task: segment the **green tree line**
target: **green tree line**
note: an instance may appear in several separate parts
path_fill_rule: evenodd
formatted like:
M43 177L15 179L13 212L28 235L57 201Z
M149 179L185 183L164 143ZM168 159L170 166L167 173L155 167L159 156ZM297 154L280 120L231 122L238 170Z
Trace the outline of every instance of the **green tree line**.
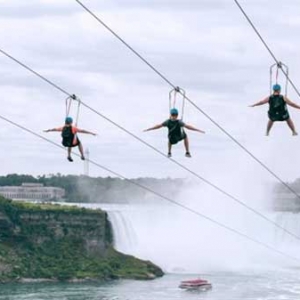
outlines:
M53 174L49 175L43 175L35 177L31 175L17 174L9 174L5 176L0 176L0 186L20 186L24 183L39 183L48 186L59 187L65 189L66 193L65 200L68 202L104 202L108 203L113 202L128 202L133 200L140 201L153 198L153 194L152 193L133 184L127 180L111 177L93 177L70 175ZM184 184L184 179L172 179L168 178L164 179L148 178L138 178L130 180L133 182L147 187L166 196L171 195L176 195L180 190Z

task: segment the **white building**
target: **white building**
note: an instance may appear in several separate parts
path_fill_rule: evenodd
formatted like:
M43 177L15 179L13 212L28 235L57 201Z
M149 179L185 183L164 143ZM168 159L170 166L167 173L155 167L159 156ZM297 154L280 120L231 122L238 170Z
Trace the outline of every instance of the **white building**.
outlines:
M15 200L34 201L50 201L61 200L65 195L65 190L61 188L55 187L48 187L38 183L24 183L20 186L4 186L0 187L0 193L3 197Z

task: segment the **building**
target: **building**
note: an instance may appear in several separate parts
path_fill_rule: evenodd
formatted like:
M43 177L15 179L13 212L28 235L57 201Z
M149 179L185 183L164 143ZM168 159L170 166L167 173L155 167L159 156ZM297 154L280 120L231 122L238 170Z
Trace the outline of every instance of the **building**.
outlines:
M0 187L0 193L3 197L15 200L32 201L54 201L61 200L65 195L65 190L61 188L44 186L43 184L35 183L22 183L22 186L4 186Z

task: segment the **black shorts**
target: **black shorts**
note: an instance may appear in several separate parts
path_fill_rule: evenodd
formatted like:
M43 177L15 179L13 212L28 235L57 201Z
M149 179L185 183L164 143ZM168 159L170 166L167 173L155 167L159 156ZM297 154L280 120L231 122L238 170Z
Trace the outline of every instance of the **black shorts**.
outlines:
M81 143L79 139L77 138L76 137L76 141L75 143L66 141L62 141L62 145L65 147L72 147L70 148L74 147L79 146Z
M185 134L184 130L180 136L174 135L169 135L169 138L168 136L170 144L174 145L183 140L187 137L186 132Z
M269 118L272 122L279 121L287 121L290 117L288 112L284 112L283 114L277 113L272 113L268 112L268 116Z
M76 143L71 146L71 147L75 147L80 145L81 143L79 139L77 137L76 139Z

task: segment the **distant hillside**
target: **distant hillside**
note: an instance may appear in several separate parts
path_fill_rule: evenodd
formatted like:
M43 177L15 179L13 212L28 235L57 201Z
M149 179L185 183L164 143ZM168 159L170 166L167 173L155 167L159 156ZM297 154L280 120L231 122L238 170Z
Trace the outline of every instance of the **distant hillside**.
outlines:
M47 186L52 186L64 188L66 191L66 202L99 202L103 203L118 202L122 203L130 201L144 201L153 199L154 195L150 192L135 185L125 180L119 178L105 177L107 178L100 177L94 178L85 176L63 175L58 174L54 175L46 176L45 175L36 177L29 175L10 174L6 176L0 176L0 186L19 186L23 183L41 183ZM171 179L140 178L131 180L135 183L140 184L156 191L164 195L173 195L179 192L185 183L183 179Z

